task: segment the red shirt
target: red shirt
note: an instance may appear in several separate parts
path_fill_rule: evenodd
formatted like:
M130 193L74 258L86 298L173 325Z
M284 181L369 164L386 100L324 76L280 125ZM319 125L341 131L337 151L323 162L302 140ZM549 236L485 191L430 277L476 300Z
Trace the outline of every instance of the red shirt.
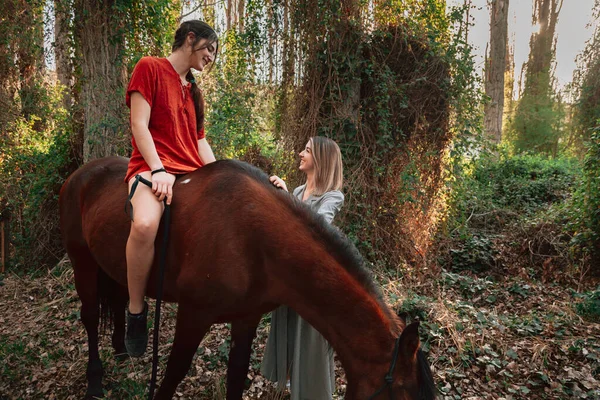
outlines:
M198 154L198 140L205 138L204 128L196 132L196 117L194 104L191 91L191 84L183 85L179 75L166 58L144 57L136 64L126 92L126 105L131 108L131 101L130 97L133 92L139 92L150 105L151 111L148 127L153 139L158 155L168 173L184 174L204 166ZM132 145L133 149L125 180L127 181L140 172L149 171L149 167L143 158L132 134Z

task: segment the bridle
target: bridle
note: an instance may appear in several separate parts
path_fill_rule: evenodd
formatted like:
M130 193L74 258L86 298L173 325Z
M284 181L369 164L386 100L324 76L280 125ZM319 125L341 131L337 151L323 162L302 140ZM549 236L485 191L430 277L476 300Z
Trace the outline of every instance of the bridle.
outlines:
M400 340L401 336L398 336L395 342L395 345L389 370L384 379L384 384L372 395L367 400L372 400L386 389L386 386L389 390L389 396L390 400L394 400L392 387L393 381L393 374L396 364L399 348Z

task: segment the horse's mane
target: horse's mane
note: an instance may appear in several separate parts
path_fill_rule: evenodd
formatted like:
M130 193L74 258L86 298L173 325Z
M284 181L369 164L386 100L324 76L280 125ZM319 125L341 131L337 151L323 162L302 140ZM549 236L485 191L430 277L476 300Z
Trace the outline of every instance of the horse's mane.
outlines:
M426 357L423 351L420 348L417 352L417 362L418 374L420 382L419 391L419 400L436 400L436 388L430 367Z
M378 303L383 311L391 321L395 320L394 315L383 299L381 288L376 284L372 273L365 265L365 261L352 242L337 228L326 222L324 218L311 210L309 206L303 203L292 195L274 187L270 182L267 175L261 170L244 162L231 160L226 163L231 168L249 177L262 185L268 190L272 192L285 204L289 207L290 211L303 221L308 229L319 238L329 252L356 280Z

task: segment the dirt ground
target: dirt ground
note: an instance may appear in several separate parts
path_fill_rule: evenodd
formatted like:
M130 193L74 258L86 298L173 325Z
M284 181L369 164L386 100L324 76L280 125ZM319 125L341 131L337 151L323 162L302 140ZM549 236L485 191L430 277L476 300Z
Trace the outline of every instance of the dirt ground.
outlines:
M421 319L422 345L431 363L441 399L558 399L577 398L600 399L600 324L584 321L574 311L576 296L571 290L557 285L544 285L513 278L497 281L444 272L432 282L405 291L406 282L381 277L388 302L409 315ZM74 288L71 269L66 261L49 272L19 276L13 273L5 275L0 288L0 399L82 399L86 386L85 371L87 359L86 335L79 318L79 302ZM178 388L177 397L183 399L225 399L224 385L229 333L227 325L215 325L202 343L188 375ZM104 362L106 395L108 399L145 399L151 364L151 350L143 358L119 363L113 357L108 334L101 337L101 354ZM290 396L279 392L259 374L260 362L268 333L268 324L266 318L259 328L255 342L245 399L282 399ZM173 336L176 305L166 305L161 323L160 378L164 368ZM345 387L343 370L337 365L337 398L342 398Z

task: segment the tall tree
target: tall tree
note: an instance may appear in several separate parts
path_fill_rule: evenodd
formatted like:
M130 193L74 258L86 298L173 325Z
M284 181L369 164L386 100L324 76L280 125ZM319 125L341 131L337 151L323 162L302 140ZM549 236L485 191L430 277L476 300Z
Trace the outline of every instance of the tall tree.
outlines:
M533 23L539 27L539 32L532 35L530 42L530 53L526 66L524 87L522 96L516 108L512 129L514 130L514 143L517 151L534 151L549 154L556 154L558 148L559 128L559 112L553 85L552 67L555 54L555 35L556 25L563 0L534 0Z
M14 39L17 44L16 49L16 57L20 81L19 90L19 94L21 105L21 114L27 119L33 115L38 115L37 111L42 97L42 86L40 77L44 75L45 65L43 42L44 43L43 13L44 3L42 0L32 0L25 2L19 1L16 6L21 9L15 15L15 20L16 34ZM39 126L41 121L34 123L34 126Z
M16 39L17 24L10 19L2 17L2 23L0 23L0 106L2 110L0 114L0 138L4 139L9 124L17 118L20 110L14 100L19 86L19 75L15 60L15 54L17 46ZM19 6L16 0L9 0L0 2L0 15L17 15L19 12Z
M577 69L574 71L572 87L573 93L575 99L568 143L569 147L577 154L581 156L585 153L588 142L590 142L591 134L596 130L599 125L600 117L600 26L596 25L594 35L587 43L585 49L577 56ZM600 0L596 0L594 12L594 22L600 22Z
M505 75L507 54L508 30L508 20L509 0L492 0L490 4L490 47L489 54L486 54L485 86L486 95L490 97L490 102L485 105L485 118L484 120L486 133L491 140L496 143L500 143L502 136L502 127L504 104Z
M244 32L244 18L245 10L246 0L238 0L237 9L237 13L238 31L242 33Z
M127 70L123 60L124 45L122 24L126 21L117 5L117 0L74 0L76 54L80 62L80 86L84 120L83 156L85 161L100 157L117 154L127 141L123 133L127 130L127 126L123 104L123 88L126 81Z
M225 9L226 17L226 30L229 31L234 23L233 21L234 15L234 2L231 0L227 0L226 3Z
M514 95L515 75L514 50L514 37L513 39L513 43L507 47L507 53L505 70L504 75L504 97L503 120L503 128L511 124L511 118L514 113L515 104Z
M72 21L71 17L72 13L72 2L69 0L54 0L54 46L56 70L58 81L66 88L66 92L64 96L64 104L68 109L70 105L70 92L73 82L73 65L71 57L72 51L72 29L71 25Z

